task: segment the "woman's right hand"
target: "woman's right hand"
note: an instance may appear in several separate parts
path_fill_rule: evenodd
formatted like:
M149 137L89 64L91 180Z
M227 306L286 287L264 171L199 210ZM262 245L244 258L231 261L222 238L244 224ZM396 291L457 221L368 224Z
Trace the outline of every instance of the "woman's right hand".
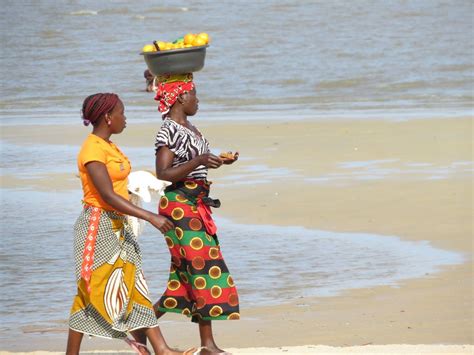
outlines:
M222 159L221 159L217 156L211 153L207 153L200 155L196 158L200 160L200 165L204 165L208 168L216 169L220 167L223 163Z
M150 215L148 219L148 222L152 224L155 228L159 229L162 234L164 234L170 230L174 228L174 226L172 222L165 217L157 214L153 213L150 212Z

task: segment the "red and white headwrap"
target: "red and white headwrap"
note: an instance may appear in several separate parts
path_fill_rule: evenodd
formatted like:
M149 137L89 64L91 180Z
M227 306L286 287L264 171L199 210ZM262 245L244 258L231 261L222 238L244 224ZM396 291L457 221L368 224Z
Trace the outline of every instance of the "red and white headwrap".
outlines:
M193 76L191 72L186 74L169 74L158 76L157 79L158 84L156 93L155 100L159 101L158 109L161 113L163 119L167 116L171 108L176 101L179 95L188 92L192 90L195 86L193 82Z

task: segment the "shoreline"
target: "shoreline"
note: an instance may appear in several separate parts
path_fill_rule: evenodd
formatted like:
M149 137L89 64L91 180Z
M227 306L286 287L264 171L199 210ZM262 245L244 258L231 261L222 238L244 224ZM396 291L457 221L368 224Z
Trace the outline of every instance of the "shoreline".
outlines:
M459 344L455 351L463 352L463 344L473 344L472 295L472 182L472 171L454 170L441 179L429 179L431 172L427 167L414 172L406 164L429 164L437 169L459 161L472 162L472 118L466 117L453 120L439 118L403 121L301 121L240 123L196 121L213 146L240 151L242 159L237 165L210 172L214 183L213 194L225 202L217 213L238 223L282 225L293 225L340 232L365 232L397 236L405 240L426 241L436 247L463 253L467 258L465 264L446 267L441 271L423 278L403 281L396 287L384 286L346 291L334 297L300 299L288 304L271 307L256 307L243 310L241 321L230 324L215 323L215 332L221 346L235 349L238 342L239 353L249 347L270 347L321 344L339 347L384 344ZM2 127L2 139L19 144L80 144L89 131L88 127L71 130L63 126L51 126L45 131L39 126ZM2 175L2 187L11 188L26 187L43 190L61 190L80 189L79 182L72 172L61 174L47 174L27 180ZM183 348L197 343L197 331L183 319L167 316L161 329L171 345ZM126 152L126 147L152 147L155 132L159 125L130 123L125 134L113 140ZM348 169L338 163L383 161L383 167L391 168L391 173L376 180L358 180L346 172L366 172L359 167ZM245 168L261 164L268 174L283 167L288 170L288 174L271 176L270 182L245 185L232 184L226 177L248 172L243 178L256 178ZM300 182L320 176L336 176L334 181ZM90 350L102 343L95 340L85 342L84 350ZM252 213L247 213L250 198L252 202ZM117 349L127 349L119 343ZM225 237L221 240L225 251Z
M472 110L458 110L446 111L441 113L437 110L421 110L415 113L409 109L392 110L388 112L384 110L360 111L355 110L349 111L326 111L316 112L310 109L303 111L298 108L298 116L293 116L293 109L271 111L263 110L234 111L230 109L223 109L219 111L201 109L197 114L195 120L202 124L248 124L282 123L286 121L316 123L337 122L341 123L348 122L374 121L397 122L424 120L443 120L447 119L454 120L463 119L472 117ZM0 114L4 119L0 124L0 128L32 126L43 127L59 126L73 128L82 127L79 110L61 110L52 114L49 108L35 108L19 113L12 113L7 110L0 109ZM161 118L156 110L156 105L146 106L134 106L128 105L126 115L129 123L135 125L161 125Z

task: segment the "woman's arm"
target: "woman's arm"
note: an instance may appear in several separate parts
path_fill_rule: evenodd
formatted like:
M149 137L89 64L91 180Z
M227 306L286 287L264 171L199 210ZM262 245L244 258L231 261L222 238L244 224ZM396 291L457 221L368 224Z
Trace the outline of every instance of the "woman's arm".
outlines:
M113 185L105 165L101 162L93 161L86 164L87 171L90 176L95 187L104 201L120 213L133 216L145 220L149 222L163 233L165 233L174 227L172 223L166 218L136 206L118 194L113 189Z
M208 153L200 155L177 167L172 167L172 163L174 158L174 154L168 147L164 146L159 148L156 154L156 175L158 179L174 182L182 180L201 164L209 168L216 169L220 167L223 163L221 159L215 155Z

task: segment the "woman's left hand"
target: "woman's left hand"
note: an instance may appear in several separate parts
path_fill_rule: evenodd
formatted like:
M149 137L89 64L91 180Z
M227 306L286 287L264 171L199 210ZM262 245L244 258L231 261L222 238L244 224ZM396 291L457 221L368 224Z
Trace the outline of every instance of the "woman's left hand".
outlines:
M235 152L233 155L233 159L223 158L221 155L220 157L224 165L230 165L237 161L239 156L239 152Z

